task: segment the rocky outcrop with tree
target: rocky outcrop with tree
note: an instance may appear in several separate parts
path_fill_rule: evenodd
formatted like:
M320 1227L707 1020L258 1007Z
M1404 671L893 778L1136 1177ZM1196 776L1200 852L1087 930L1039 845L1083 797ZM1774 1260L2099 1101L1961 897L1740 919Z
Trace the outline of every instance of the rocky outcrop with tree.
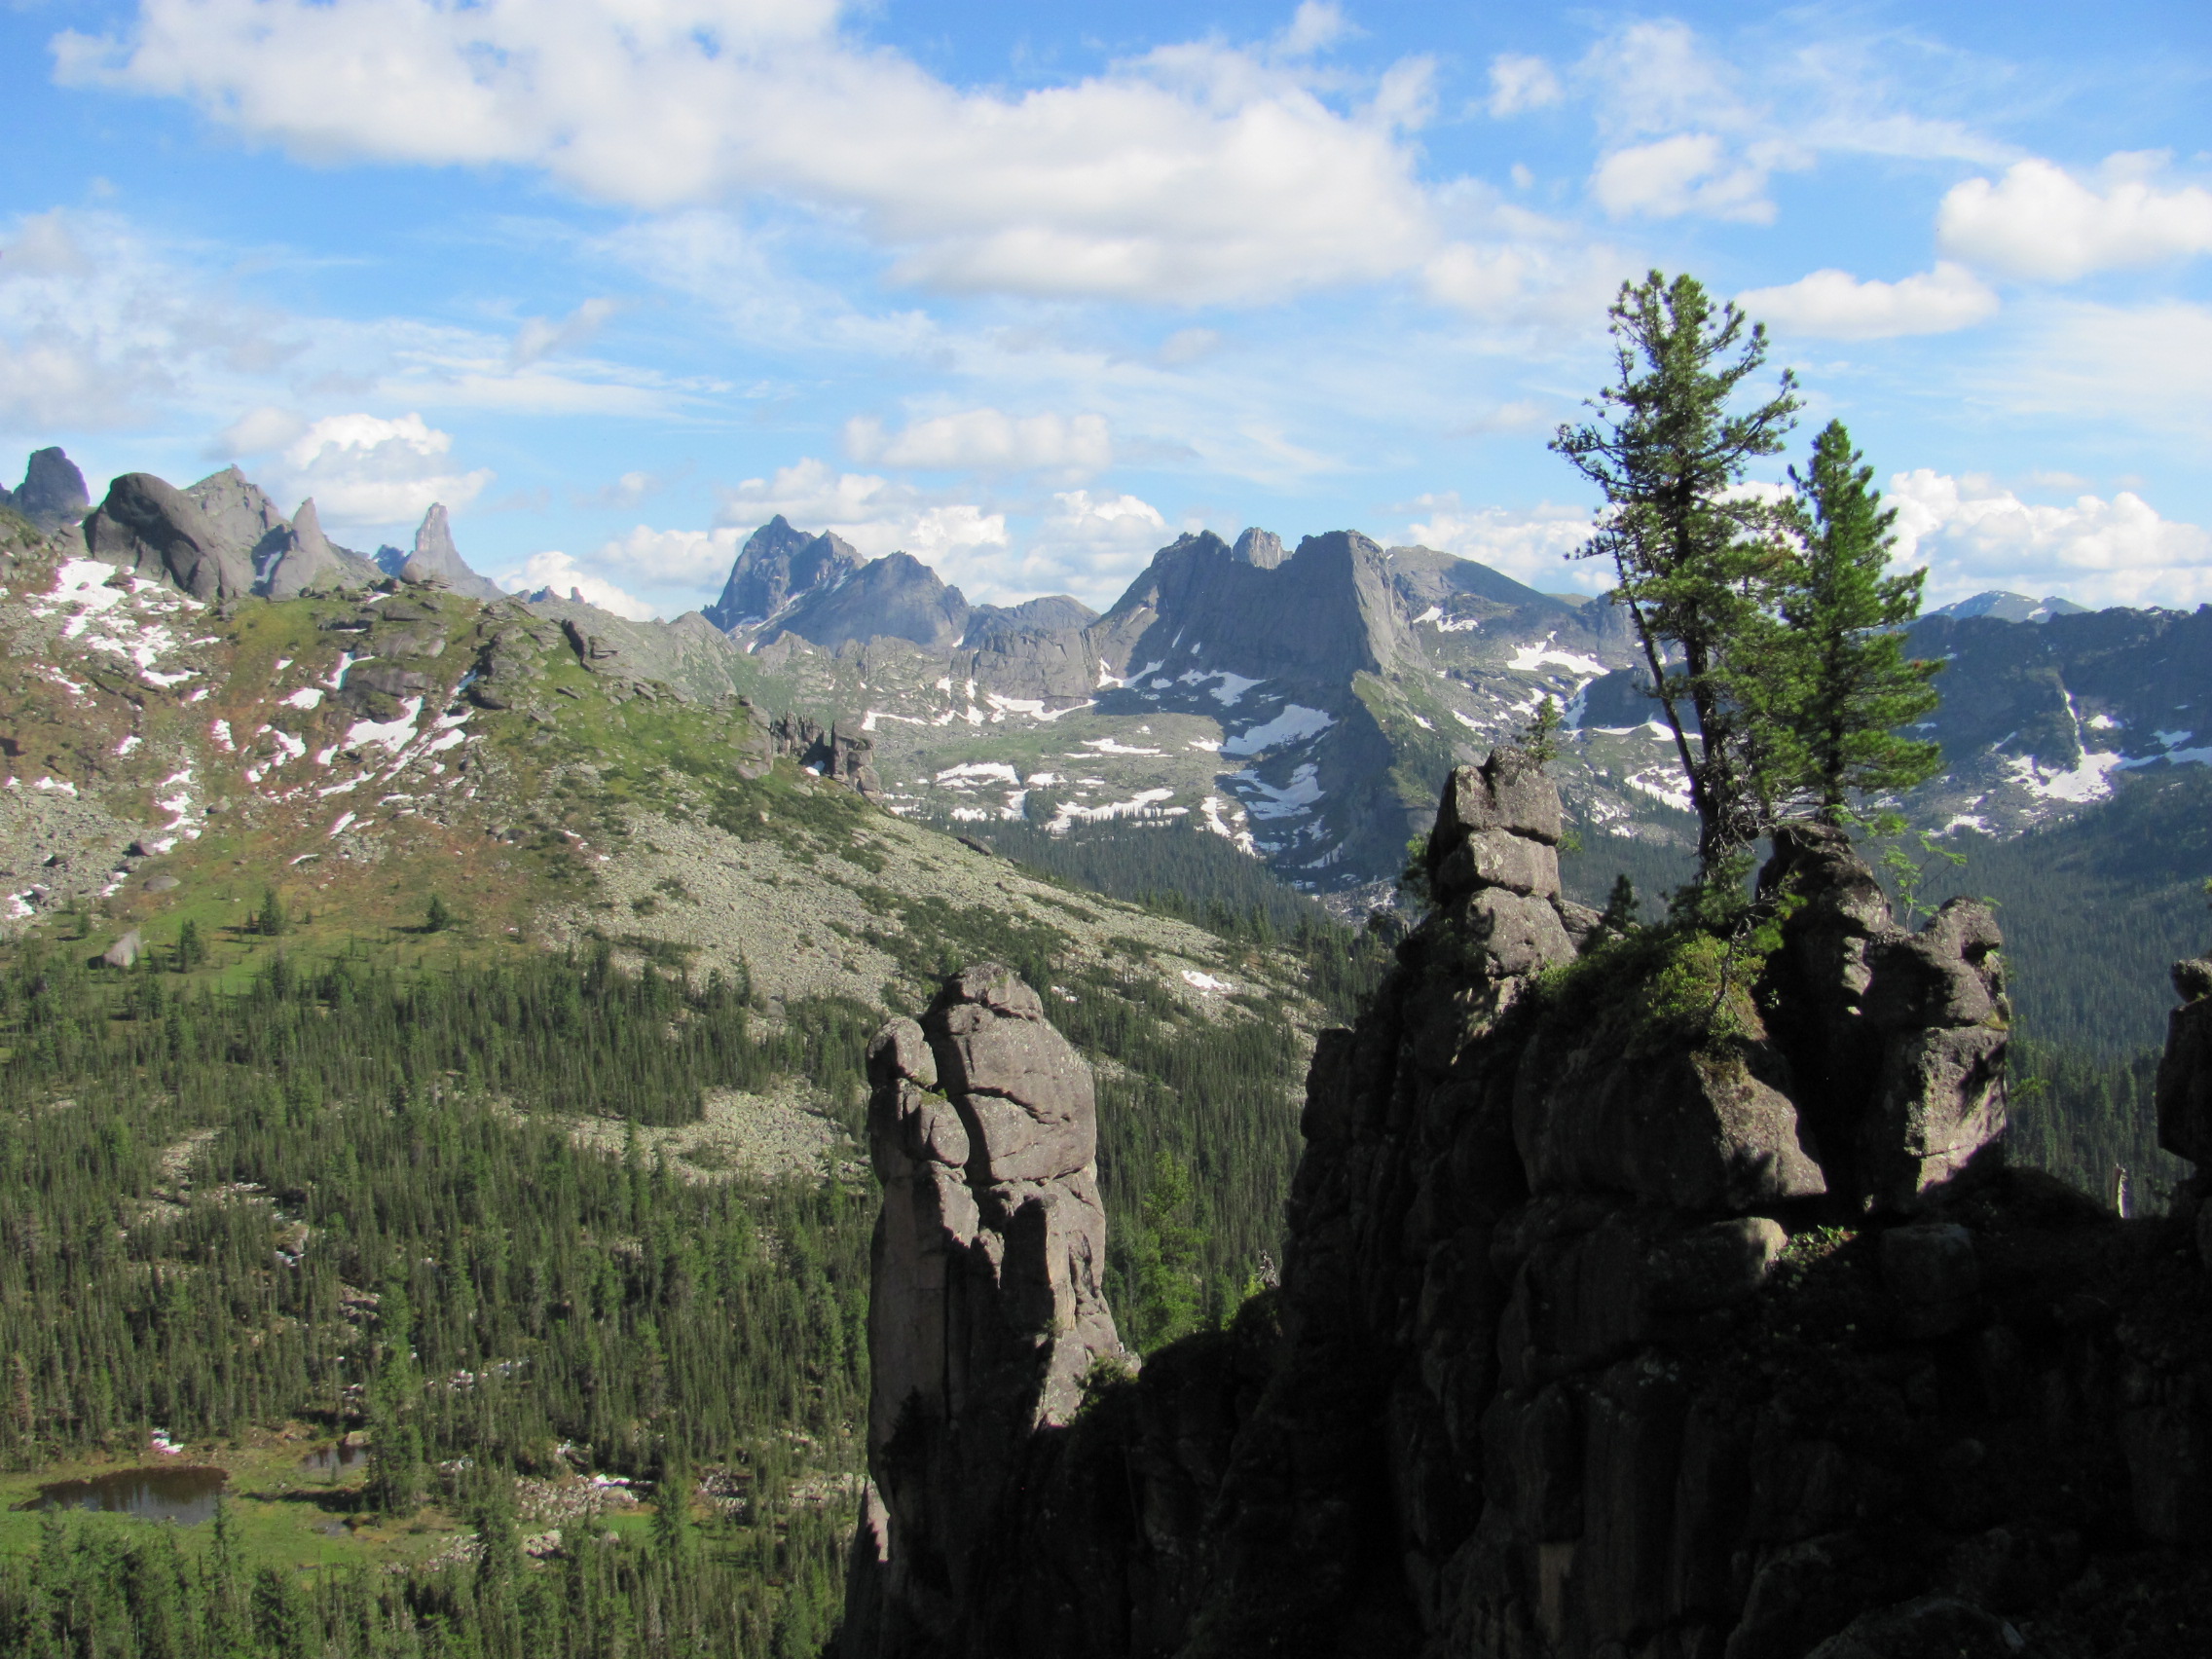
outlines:
M848 1654L1420 1654L1530 1659L1846 1659L2184 1651L2156 1641L2204 1610L2212 1347L2194 1184L2169 1218L2141 1222L2002 1159L2008 1010L2000 936L1986 907L1962 900L1909 929L1838 830L1804 824L1785 830L1744 927L1622 929L1556 899L1557 795L1526 757L1504 750L1452 778L1426 856L1434 904L1357 1027L1324 1037L1312 1066L1281 1288L1249 1301L1231 1327L1167 1346L1134 1380L1096 1378L1080 1412L999 1414L989 1456L933 1463L932 1503L889 1533L938 1571L944 1614L925 1628L854 1621ZM2159 1099L2166 1143L2189 1156L2212 1155L2212 968L2187 964ZM923 1306L878 1256L877 1330L907 1329ZM879 1392L874 1435L892 1445L900 1419ZM865 1530L855 1596L881 1567ZM2149 1645L2113 1646L2115 1630L2146 1631ZM923 1330L962 1328L932 1309Z

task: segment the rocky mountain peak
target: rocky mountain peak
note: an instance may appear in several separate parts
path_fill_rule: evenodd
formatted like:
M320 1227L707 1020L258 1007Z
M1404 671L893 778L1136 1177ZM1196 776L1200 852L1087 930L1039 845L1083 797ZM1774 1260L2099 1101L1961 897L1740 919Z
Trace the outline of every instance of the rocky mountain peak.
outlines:
M49 447L30 454L22 485L12 493L0 488L0 505L6 505L44 530L81 519L92 504L83 475L60 447Z
M1272 569L1281 564L1287 555L1280 536L1256 527L1248 527L1239 535L1233 548L1233 555L1240 562L1262 569Z
M243 555L256 571L262 571L281 549L287 523L275 501L234 464L188 487L183 494L196 504L226 546Z
M831 585L813 585L773 620L782 628L828 649L879 638L903 639L931 649L951 649L966 634L971 608L958 589L945 585L932 569L904 552L895 552L858 568ZM833 536L818 538L849 553Z
M734 563L719 599L702 612L710 622L726 631L774 617L793 602L836 586L859 570L864 562L854 548L831 532L811 534L794 529L781 513L752 533Z
M504 592L473 571L461 557L452 535L447 508L441 503L431 504L416 534L413 549L397 571L404 580L434 582L474 598L495 602L505 597Z
M223 531L191 496L151 474L131 473L114 479L104 499L85 521L84 534L91 556L122 566L151 579L166 580L203 602L214 603L247 595L254 583L254 571L248 548ZM211 492L220 505L237 510L242 501L226 487Z

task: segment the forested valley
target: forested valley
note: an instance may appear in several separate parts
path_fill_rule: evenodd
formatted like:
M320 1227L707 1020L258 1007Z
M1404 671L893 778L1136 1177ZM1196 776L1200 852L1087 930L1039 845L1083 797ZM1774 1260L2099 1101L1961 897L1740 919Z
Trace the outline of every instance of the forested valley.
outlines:
M0 1568L0 1646L9 1651L123 1654L645 1653L816 1654L835 1625L866 1410L866 1251L876 1201L860 1148L864 1048L881 1014L832 998L765 1009L743 975L688 980L679 964L618 967L610 943L492 967L358 940L333 955L292 950L271 905L229 938L180 934L125 971L90 962L67 938L32 938L0 971L0 1103L15 1128L0 1148L0 1459L18 1471L143 1449L158 1430L178 1446L260 1447L280 1464L363 1447L364 1481L227 1507L217 1526L185 1530L49 1509ZM1277 1010L1247 994L1235 1018L1205 1021L1139 977L1054 956L1051 938L972 914L944 917L933 953L1008 959L1050 998L1062 1029L1101 1061L1102 1170L1117 1241L1109 1278L1134 1346L1153 1346L1232 1312L1275 1258L1308 1043ZM701 1176L667 1157L665 1134L697 1120L708 1089L767 1088L803 1077L854 1140L822 1177ZM1295 958L1334 1019L1347 1018L1386 953L1305 901L1244 910L1172 896L1166 905L1204 912L1243 950ZM277 1533L243 1513L302 1502L335 1534L381 1548L389 1570L332 1562L302 1573Z

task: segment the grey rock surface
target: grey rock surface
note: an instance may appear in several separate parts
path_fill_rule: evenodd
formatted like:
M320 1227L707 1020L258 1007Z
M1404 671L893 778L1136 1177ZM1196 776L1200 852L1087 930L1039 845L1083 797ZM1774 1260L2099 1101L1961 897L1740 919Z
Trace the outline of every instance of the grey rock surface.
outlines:
M725 631L769 620L798 599L838 584L858 571L864 562L852 546L831 533L811 534L795 530L780 513L752 534L737 557L719 598L703 612L713 625Z
M0 489L0 504L8 505L41 529L51 529L81 518L92 504L83 474L59 447L47 447L29 455L23 483L12 493Z
M475 572L463 560L453 539L447 509L441 502L430 505L414 538L413 548L398 572L404 580L435 583L466 596L494 604L507 597L497 585Z
M200 508L209 526L230 551L242 554L257 573L264 571L287 542L289 527L275 502L234 465L197 482L182 493Z
M87 518L83 533L92 555L152 579L166 580L202 602L218 603L249 594L255 577L250 557L209 520L198 504L185 494L151 474L133 473L115 478L100 505Z
M984 964L948 978L920 1020L893 1019L868 1049L870 1156L885 1196L871 1252L869 1499L853 1564L844 1653L928 1652L950 1641L973 1619L993 1562L983 1546L998 1519L998 1499L1039 1431L1071 1421L1093 1362L1122 1352L1102 1285L1107 1246L1095 1166L1095 1111L1088 1066L1046 1020L1037 995L1008 970Z
M331 542L322 530L314 499L305 498L276 542L274 560L266 566L262 589L273 600L287 600L309 594L355 592L371 587L383 574L370 561Z

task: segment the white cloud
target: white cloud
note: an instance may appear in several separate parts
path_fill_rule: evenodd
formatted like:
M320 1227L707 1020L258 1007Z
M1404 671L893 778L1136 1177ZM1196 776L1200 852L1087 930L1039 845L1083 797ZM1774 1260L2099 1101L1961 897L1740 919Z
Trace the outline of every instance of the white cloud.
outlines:
M1562 84L1550 65L1541 57L1516 54L1502 54L1493 58L1489 71L1491 92L1486 106L1491 116L1501 119L1559 102L1565 96Z
M1195 327L1178 330L1162 342L1155 358L1162 367L1178 367L1198 361L1213 353L1221 343L1220 333L1211 329Z
M1740 156L1714 132L1679 134L1612 152L1602 160L1592 175L1591 191L1602 207L1614 218L1635 215L1662 218L1692 214L1757 223L1771 223L1776 210L1765 193L1769 171L1791 161L1786 152L1770 145L1754 146L1751 153Z
M1856 279L1843 270L1820 270L1788 285L1751 290L1737 296L1737 302L1752 315L1784 331L1825 338L1867 339L1949 332L1973 325L1995 314L2001 306L1997 294L1963 266L1943 260L1931 271L1893 282Z
M620 309L616 301L606 298L595 298L584 301L567 317L556 322L542 318L526 318L514 338L506 360L510 374L548 355L585 343L598 333L608 319Z
M374 528L418 521L434 501L458 509L475 498L495 476L489 468L461 472L454 469L451 435L427 425L417 413L392 420L359 413L326 417L312 424L282 451L271 473L280 500L313 496L324 524Z
M304 416L295 410L274 405L262 405L248 411L219 433L211 446L211 459L232 460L270 453L291 444L306 430L309 424Z
M115 37L64 32L54 41L60 80L185 98L220 122L307 157L535 166L597 198L656 209L766 190L848 216L896 252L902 277L949 287L1208 303L1383 277L1417 263L1436 238L1406 129L1425 112L1425 69L1416 61L1385 74L1368 105L1339 110L1321 96L1321 78L1278 55L1207 43L1161 49L1079 82L1014 93L954 88L892 52L859 47L839 35L831 0L764 5L729 0L568 0L559 6L505 0L457 7L414 0L142 0L132 26ZM1300 14L1282 44L1303 51L1323 44L1340 22L1320 6Z
M2212 535L2196 525L2164 519L2139 496L2123 490L2108 499L2084 494L2066 505L2033 504L1987 479L1945 475L1924 467L1892 477L1887 499L1896 509L1899 562L1925 561L1931 568L1930 596L1941 602L1995 587L2041 596L2054 592L2091 606L2158 604L2185 607L2212 600Z
M736 557L747 530L726 526L710 531L657 530L642 525L602 545L593 556L595 563L610 565L637 572L652 585L678 587L719 587Z
M1007 571L1000 585L1012 597L1050 591L1066 592L1101 610L1109 607L1160 547L1172 540L1175 533L1158 508L1136 497L1077 490L1055 494L1018 566Z
M867 416L848 421L844 433L846 452L862 463L924 469L1006 472L1044 468L1088 472L1111 465L1113 455L1107 422L1098 415L1009 417L992 407L914 422L896 433L887 433L880 421Z
M550 550L534 554L520 566L507 570L495 578L498 585L509 593L526 593L549 587L561 598L577 594L586 602L620 616L639 621L656 618L661 612L654 607L583 569L566 551Z
M2011 364L1991 376L1990 390L2009 409L2132 428L2133 441L2176 446L2194 466L2200 459L2200 446L2212 439L2212 307L2175 300L2133 307L2113 307L2046 300L2025 309L2027 321Z
M2212 251L2212 192L2198 185L2160 191L2150 180L2165 160L2158 155L2120 154L2108 158L2095 184L2083 182L2047 160L2032 159L2012 165L1996 184L1983 177L1964 181L1946 194L1937 212L1937 240L1946 253L2008 276L2065 282L2099 270L2145 265Z
M1589 539L1593 522L1587 509L1545 502L1529 511L1493 507L1468 508L1455 491L1419 497L1407 505L1427 516L1407 525L1407 541L1481 562L1544 592L1602 591L1611 584L1611 571L1596 561L1574 561L1569 556Z
M723 491L716 524L748 531L780 512L800 529L833 531L869 558L900 549L932 564L977 549L1008 544L1004 514L984 512L978 505L934 498L912 487L866 474L840 472L810 457L764 479L753 479Z
M1340 7L1329 0L1301 0L1290 22L1277 39L1276 50L1285 57L1301 57L1325 49L1356 31L1344 16Z

